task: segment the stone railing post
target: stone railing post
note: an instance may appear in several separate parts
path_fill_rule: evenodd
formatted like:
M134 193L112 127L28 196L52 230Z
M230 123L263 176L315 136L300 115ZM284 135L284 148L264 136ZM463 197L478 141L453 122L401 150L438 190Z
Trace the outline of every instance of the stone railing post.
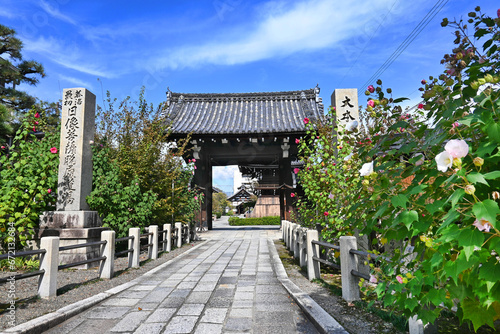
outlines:
M163 251L170 252L171 250L171 240L172 242L171 233L171 224L165 224L163 225L164 231L164 241L168 241L164 243L163 244Z
M308 276L309 280L320 278L320 263L313 260L313 256L319 257L319 245L313 245L311 241L318 241L318 232L315 230L307 230L307 266Z
M303 267L307 264L307 257L306 246L307 248L305 237L306 237L307 229L303 228L300 230L299 241L299 258L300 266Z
M342 290L342 295L343 299L349 302L355 301L360 299L360 295L358 283L359 279L351 274L351 270L358 270L358 259L356 255L350 254L351 249L357 250L357 242L356 237L352 236L341 236L340 239L341 272Z
M182 223L180 222L176 222L175 225L177 241L177 243L176 247L178 248L182 247Z
M294 252L294 258L298 259L299 258L300 248L300 236L302 228L300 225L298 225L295 230L295 240L293 252Z
M158 257L158 226L156 225L150 225L148 229L148 232L153 234L149 235L148 242L148 243L153 245L148 247L148 258L151 259L157 259Z
M285 244L286 247L287 240L286 237L287 235L288 221L284 220L282 222L282 238Z
M40 275L38 285L38 295L42 298L47 299L56 296L57 288L57 277L59 261L59 237L42 237L41 240L40 249L45 249L46 253L41 255L40 260L40 270L45 270L44 274Z
M186 224L187 230L186 243L190 243L190 224L188 223Z
M139 262L140 248L140 228L130 228L129 231L129 236L134 236L134 239L130 240L129 239L128 248L130 249L134 249L132 250L134 251L129 253L129 262L128 267L138 268L140 266Z
M290 241L289 250L292 252L296 251L295 250L295 242L296 236L295 234L298 224L293 223L291 226L291 232Z
M115 231L102 231L101 234L101 241L106 241L106 244L102 245L102 249L101 256L105 256L107 258L101 261L100 268L100 278L109 279L113 278L114 272L114 267L115 245Z

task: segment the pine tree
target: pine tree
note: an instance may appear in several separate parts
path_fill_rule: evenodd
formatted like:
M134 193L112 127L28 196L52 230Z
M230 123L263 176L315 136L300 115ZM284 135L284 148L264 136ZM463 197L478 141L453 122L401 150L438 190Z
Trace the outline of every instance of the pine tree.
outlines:
M6 108L0 107L0 141L4 142L6 135L11 134L12 128L11 119L13 114L21 113L31 108L35 102L35 98L22 91L15 89L19 84L24 83L31 85L36 85L39 81L39 77L45 77L44 67L39 63L32 60L24 60L21 53L23 46L22 41L15 36L16 32L12 29L0 24L0 103Z

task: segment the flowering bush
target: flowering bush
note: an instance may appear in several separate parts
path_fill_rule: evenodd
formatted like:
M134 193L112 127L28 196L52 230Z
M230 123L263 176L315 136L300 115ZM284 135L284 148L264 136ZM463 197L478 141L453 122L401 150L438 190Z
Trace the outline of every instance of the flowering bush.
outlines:
M498 70L499 64L500 17L493 19L482 14L479 7L469 15L468 23L474 28L470 34L466 22L443 20L443 25L456 27L454 52L444 56L442 62L448 68L438 77L422 81L423 102L414 110L404 112L398 104L403 99L392 99L390 88L385 93L380 80L365 91L368 97L367 108L362 111L364 127L352 133L343 133L339 140L340 146L351 145L350 151L340 152L337 159L330 157L332 140L326 135L308 143L314 148L302 148L307 168L298 173L308 202L330 213L328 222L335 222L324 231L327 236L353 233L355 229L372 238L373 253L381 252L392 261L380 260L373 268L370 280L379 282L374 291L387 307L396 307L408 316L417 314L425 322L432 322L439 315L443 305L450 309L457 305L457 316L463 321L471 322L476 330L483 325L493 326L493 322L500 318L500 233L498 195L500 184L500 95ZM330 172L337 169L348 171L351 175ZM401 247L388 247L388 241L393 241ZM350 159L343 160L351 152ZM328 193L334 194L331 200Z
M11 147L4 145L0 150L0 245L4 252L9 248L8 244L15 244L16 249L26 245L26 241L32 238L35 229L39 224L39 215L45 211L55 210L56 195L52 190L57 188L57 173L59 161L57 150L59 143L59 130L48 131L45 116L45 111L35 105L22 121L21 125L16 134ZM33 131L38 131L37 134L41 134L45 131L43 138L39 139Z

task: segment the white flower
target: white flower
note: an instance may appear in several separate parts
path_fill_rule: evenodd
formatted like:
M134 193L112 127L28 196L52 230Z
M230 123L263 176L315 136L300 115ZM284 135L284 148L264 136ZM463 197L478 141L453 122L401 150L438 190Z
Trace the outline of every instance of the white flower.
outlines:
M374 172L373 167L373 160L372 162L363 164L363 165L360 171L359 170L360 176L368 176L372 173Z
M468 144L463 140L454 139L449 141L448 142L445 146L445 151L449 153L453 158L460 158L464 157L468 154L469 150Z
M344 157L344 161L348 161L352 158L353 154L352 151L348 156Z
M446 172L448 168L451 168L453 163L453 158L449 152L445 151L440 153L435 157L436 164L437 162L437 167L439 171Z
M355 121L353 121L347 124L346 129L348 131L352 131L356 128L358 127L358 123L355 119Z

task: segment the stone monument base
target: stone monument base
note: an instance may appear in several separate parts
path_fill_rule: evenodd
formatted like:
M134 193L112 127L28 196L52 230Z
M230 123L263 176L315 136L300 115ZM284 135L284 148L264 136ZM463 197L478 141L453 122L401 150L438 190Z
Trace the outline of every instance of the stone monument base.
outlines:
M40 248L40 238L47 236L58 236L60 239L60 247L97 241L101 241L101 232L109 228L102 228L102 223L96 211L52 211L50 212L44 212L40 217L40 227L31 245L35 249ZM95 246L85 247L67 250L59 253L59 264L67 264L96 258L100 256L101 244ZM73 267L73 268L82 269L88 269L99 265L99 262L94 262Z

